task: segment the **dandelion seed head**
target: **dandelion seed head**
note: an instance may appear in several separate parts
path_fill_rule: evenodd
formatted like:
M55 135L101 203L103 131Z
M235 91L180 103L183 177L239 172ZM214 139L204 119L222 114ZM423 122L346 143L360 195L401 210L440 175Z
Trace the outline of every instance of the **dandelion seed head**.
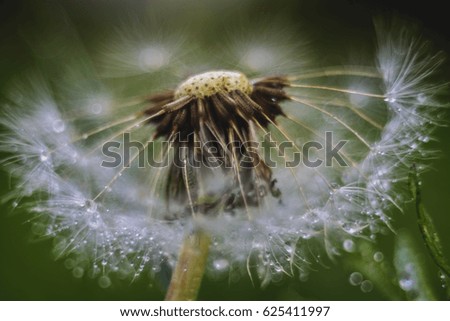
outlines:
M237 90L250 95L252 89L246 76L240 72L220 71L213 71L193 76L188 79L179 85L175 92L175 98L180 98L184 96L193 96L199 98L207 97L220 92L229 92Z
M439 106L434 95L438 89L429 79L441 61L440 55L431 55L428 46L405 29L400 33L379 23L377 63L368 62L370 68L296 68L305 65L287 30L282 37L269 32L235 38L211 55L196 55L183 66L177 65L183 43L171 34L152 32L145 35L140 25L102 45L98 58L102 75L114 78L146 75L149 81L137 86L131 81L131 93L139 92L143 98L137 103L115 98L115 86L92 76L95 89L85 90L91 81L81 82L78 74L63 86L50 90L44 76L19 84L10 93L9 104L1 123L6 129L0 148L12 155L5 163L18 184L10 197L18 204L25 201L39 218L32 228L34 235L54 237L54 255L66 259L64 264L76 278L95 277L101 288L111 287L115 277L124 279L146 274L155 275L165 266L173 267L184 236L199 226L212 236L208 272L214 277L228 276L233 283L247 274L264 285L300 271L300 280L306 280L311 266L322 260L325 254L332 256L354 251L358 237L373 237L391 227L391 217L405 196L400 183L407 179L410 165L421 163L426 143L431 139ZM180 168L140 166L140 154L154 154L157 161L174 160L179 155L163 144L163 139L180 146L213 138L242 141L248 138L268 139L267 132L278 145L270 153L278 163L294 162L297 154L303 162L295 166L269 166L258 150L260 165L247 170L232 165L244 159L231 155L231 150L219 147L205 155L214 160L222 158L232 160L230 167L187 168L189 157L183 157ZM129 162L110 167L101 165L105 157L104 143L123 143L121 135L129 133L132 141L143 143L133 145L128 156ZM350 275L349 282L365 292L372 292L373 284L356 271ZM339 152L346 167L333 159L327 164L326 153L341 141L347 141ZM167 73L172 91L159 94L158 78ZM232 56L227 64L233 71L217 68L217 52ZM283 141L296 143L283 154L279 146ZM110 148L124 159L125 151L122 146ZM377 251L372 258L377 262L383 261L383 254ZM310 141L320 144L308 151L303 148ZM324 162L319 165L305 165L305 160ZM176 132L186 133L186 137L174 138ZM327 137L327 132L333 132L332 142ZM200 51L213 52L208 46Z

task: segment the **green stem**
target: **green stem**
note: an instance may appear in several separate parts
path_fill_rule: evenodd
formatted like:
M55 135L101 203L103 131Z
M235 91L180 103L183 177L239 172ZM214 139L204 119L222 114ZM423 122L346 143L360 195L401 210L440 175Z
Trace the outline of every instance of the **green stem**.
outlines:
M420 184L416 168L417 167L413 166L410 173L410 186L412 194L415 200L416 210L418 217L418 225L424 241L435 263L447 277L450 277L450 265L445 257L443 247L435 226L430 215L427 212L422 204Z
M169 301L180 301L195 300L197 296L205 270L211 240L209 235L200 229L197 229L187 236L184 241L180 250L177 264L173 273L165 299Z

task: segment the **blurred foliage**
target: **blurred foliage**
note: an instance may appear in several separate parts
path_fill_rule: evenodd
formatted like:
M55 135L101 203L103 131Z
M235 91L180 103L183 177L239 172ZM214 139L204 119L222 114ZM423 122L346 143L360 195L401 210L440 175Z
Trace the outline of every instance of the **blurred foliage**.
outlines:
M401 229L401 233L380 236L376 244L361 240L353 252L334 259L323 259L307 277L299 276L294 279L286 279L263 289L253 286L249 278L238 280L204 280L199 296L199 300L362 300L445 299L447 294L439 276L439 271L428 252L418 228L414 202L406 203L404 213L395 215L395 228ZM12 210L10 204L1 204L0 225L0 300L159 300L164 297L160 288L144 278L128 282L115 280L110 288L103 289L98 286L97 281L88 278L76 279L64 265L64 260L55 261L51 254L52 240L31 241L31 225L25 222L31 218L20 206ZM50 36L57 26L51 16L62 10L75 26L81 38L88 48L110 33L121 19L121 15L142 13L151 10L152 1L137 0L133 1L3 1L0 5L0 71L0 92L4 92L7 85L15 76L33 65L33 49L27 36L36 28ZM324 60L328 60L327 46L334 46L333 42L339 41L350 47L352 37L364 39L366 29L371 27L371 16L380 12L385 13L392 10L423 23L426 35L436 42L437 46L449 51L449 26L442 18L446 10L431 9L435 1L419 7L410 3L404 8L400 2L390 2L388 7L374 1L273 1L264 0L260 1L220 1L220 5L235 6L240 18L255 21L262 16L278 16L325 41L315 47ZM450 257L450 221L448 199L450 188L450 145L447 140L450 135L450 128L440 128L436 133L437 140L431 143L433 149L442 151L440 158L433 161L431 170L422 176L422 202L435 223L443 245L443 256ZM192 26L205 34L203 38L214 42L215 33L220 31L207 28L208 19L214 19L221 7L206 1L179 1L181 11L192 18ZM419 281L420 294L415 297L408 296L399 284L402 279L401 274L407 264L413 264L412 272ZM5 195L11 187L8 175L0 172L0 195ZM360 273L367 282L362 292L363 283L353 286L348 280L354 271ZM337 26L348 33L348 41L334 37L333 29ZM196 24L195 15L201 15L204 19ZM314 23L315 29L311 28L311 22L318 19L321 23ZM235 23L234 16L229 16L230 23ZM375 253L382 253L382 257L374 258Z

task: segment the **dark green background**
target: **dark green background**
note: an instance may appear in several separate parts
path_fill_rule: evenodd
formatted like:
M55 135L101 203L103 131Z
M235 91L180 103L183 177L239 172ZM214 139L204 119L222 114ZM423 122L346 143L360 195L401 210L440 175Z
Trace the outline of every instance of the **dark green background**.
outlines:
M121 283L115 280L110 288L101 289L96 281L88 278L76 279L64 266L63 261L54 261L51 253L52 241L31 242L30 224L23 224L30 217L19 210L12 211L8 204L1 204L0 212L0 300L143 300L162 299L163 295L159 289L149 286L145 280L138 280L133 283ZM427 36L435 41L437 47L449 51L449 25L445 16L446 9L439 7L438 1L427 1L427 5L403 4L397 1L386 5L369 1L258 1L248 14L250 20L260 16L285 15L288 21L308 26L317 21L315 30L310 28L307 32L328 35L327 41L332 42L330 35L338 25L342 30L348 30L348 40L365 37L365 30L371 26L371 15L379 13L389 14L394 11L409 19L415 20L421 23ZM380 300L387 299L376 288L370 293L364 294L356 287L352 287L348 282L349 271L344 270L340 265L328 262L328 267L318 267L306 283L288 279L278 284L262 289L253 286L248 279L242 279L238 283L220 282L205 280L198 298L205 300L268 300L291 299L352 300ZM17 73L30 67L33 63L32 50L21 37L19 30L24 26L42 25L42 18L53 5L51 1L3 1L0 8L0 92ZM446 255L450 258L450 217L449 213L450 183L450 128L439 128L436 133L437 141L430 144L430 148L442 151L440 158L432 162L432 169L422 176L424 203L434 220L445 247ZM134 7L136 11L152 1L79 1L57 1L66 11L79 31L82 38L90 43L112 28L122 12L123 6ZM407 204L405 213L395 216L395 227L408 229L417 242L418 255L424 262L430 277L438 288L437 271L421 241L412 204ZM395 235L388 235L381 238L380 247L388 260L391 254ZM2 171L0 175L0 195L6 194L10 188L8 175ZM45 27L51 31L52 26L50 21ZM211 15L220 13L211 11Z

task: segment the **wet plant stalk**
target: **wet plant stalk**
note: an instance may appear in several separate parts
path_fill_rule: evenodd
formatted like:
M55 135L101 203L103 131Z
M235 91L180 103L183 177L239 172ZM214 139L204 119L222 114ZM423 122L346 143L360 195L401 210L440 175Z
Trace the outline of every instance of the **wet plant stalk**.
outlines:
M196 300L205 270L207 261L211 237L201 229L196 229L186 237L179 252L178 261L172 276L166 296L165 300L179 301Z
M415 165L411 168L410 175L410 186L413 197L415 200L416 210L418 217L418 225L424 241L432 258L436 264L446 276L448 278L450 278L450 263L446 260L442 243L431 217L426 210L422 202L422 192L420 186L420 181L418 177L416 166Z

